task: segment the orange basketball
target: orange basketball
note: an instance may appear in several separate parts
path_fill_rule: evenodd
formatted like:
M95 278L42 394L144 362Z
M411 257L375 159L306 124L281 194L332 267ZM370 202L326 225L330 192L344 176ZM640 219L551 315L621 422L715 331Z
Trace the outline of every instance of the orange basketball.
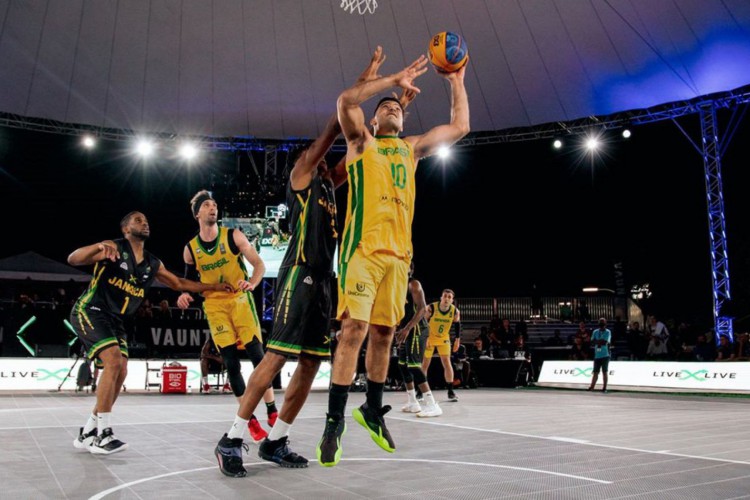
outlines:
M460 35L450 32L441 32L432 37L429 46L428 51L429 59L438 72L451 73L456 71L463 67L468 61L468 50L466 42Z

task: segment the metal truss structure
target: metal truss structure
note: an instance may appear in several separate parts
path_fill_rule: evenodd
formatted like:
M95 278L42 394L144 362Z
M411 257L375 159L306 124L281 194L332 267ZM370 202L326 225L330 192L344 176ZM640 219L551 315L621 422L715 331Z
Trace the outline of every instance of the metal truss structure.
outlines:
M695 114L699 116L701 124L701 145L696 147L704 161L712 270L714 319L717 338L721 335L733 336L732 319L723 308L731 300L726 231L721 174L721 157L732 131L720 143L716 115L718 109L736 110L750 102L750 84L731 91L703 96L689 100L674 102L652 108L626 111L605 116L592 116L571 121L549 123L536 126L507 129L499 131L472 133L458 143L458 147L465 147L553 138L628 127ZM277 154L307 142L307 139L265 140L253 137L188 137L165 133L148 133L149 137L169 144L192 139L200 148L233 151L262 151L265 155L264 175L268 178L277 176ZM124 130L65 123L47 119L32 118L0 112L0 126L43 132L76 136L88 134L101 139L119 141L129 141L142 134L132 130ZM273 319L273 284L268 280L263 280L263 319ZM331 149L336 152L345 151L345 143L338 141Z

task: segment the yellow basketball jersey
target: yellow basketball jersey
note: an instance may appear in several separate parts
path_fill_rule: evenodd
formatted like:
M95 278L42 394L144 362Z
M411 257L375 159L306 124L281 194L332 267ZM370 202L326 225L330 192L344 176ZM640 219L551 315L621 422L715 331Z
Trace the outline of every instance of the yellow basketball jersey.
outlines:
M239 280L246 280L248 276L241 254L233 254L228 240L229 230L223 227L219 227L219 234L216 244L211 248L204 248L198 236L194 237L189 243L195 263L196 269L200 276L200 281L207 284L228 283L236 287ZM207 291L202 294L207 298L233 298L238 292L233 293L217 291Z
M433 340L449 340L450 331L454 320L456 308L452 303L447 312L440 311L440 302L436 302L431 304L432 312L428 323L429 333L429 338Z
M353 160L347 167L349 188L345 227L342 239L341 262L347 263L357 248L366 255L378 252L388 253L404 259L411 260L412 250L411 228L414 213L416 164L412 146L396 136L377 136L365 148L361 156Z

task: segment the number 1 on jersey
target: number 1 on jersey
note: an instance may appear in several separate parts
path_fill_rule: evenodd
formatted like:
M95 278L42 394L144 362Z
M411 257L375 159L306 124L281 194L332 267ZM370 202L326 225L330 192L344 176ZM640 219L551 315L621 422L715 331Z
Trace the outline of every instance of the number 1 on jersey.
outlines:
M129 301L129 297L126 297L124 303L124 304L121 310L121 314L125 314L126 310L128 306Z

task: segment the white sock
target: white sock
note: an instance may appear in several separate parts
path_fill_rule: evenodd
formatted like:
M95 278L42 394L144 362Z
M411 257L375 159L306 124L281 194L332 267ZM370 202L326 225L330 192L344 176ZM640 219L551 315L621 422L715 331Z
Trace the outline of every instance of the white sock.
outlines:
M268 440L274 441L282 438L283 437L288 436L292 425L285 422L280 419L277 419L268 436Z
M202 384L204 385L208 384L208 380L207 376L205 376L201 378Z
M97 428L97 423L98 419L96 415L92 413L87 420L86 423L83 428L83 434L86 434L93 430Z
M410 390L408 388L406 391L408 398L408 402L409 404L413 404L417 403L416 392L415 388Z
M423 393L424 401L426 405L433 405L435 404L435 400L431 391L428 391Z
M111 412L104 413L100 411L97 416L97 426L99 435L106 429L111 427L110 420Z
M240 438L244 438L244 433L247 428L249 420L241 418L240 416L236 416L233 424L230 430L227 434L230 439Z

